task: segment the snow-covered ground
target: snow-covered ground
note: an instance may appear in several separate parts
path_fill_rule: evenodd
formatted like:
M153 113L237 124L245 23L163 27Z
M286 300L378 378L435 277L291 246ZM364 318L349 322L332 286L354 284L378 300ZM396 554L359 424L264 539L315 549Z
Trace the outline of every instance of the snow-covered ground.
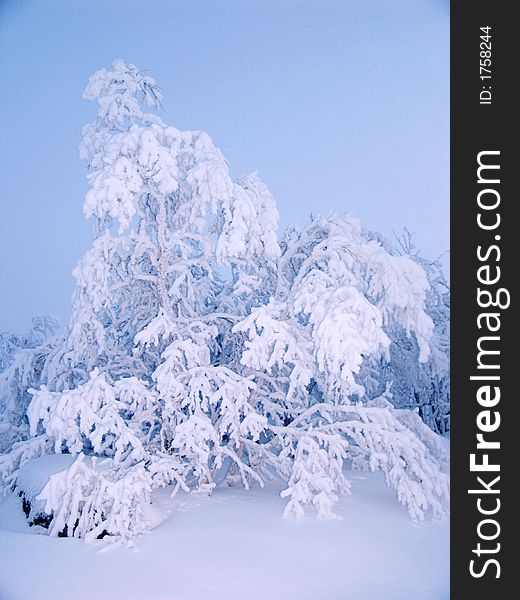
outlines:
M353 495L340 500L336 510L344 520L318 520L311 514L301 521L282 519L285 501L278 496L283 485L273 481L263 489L220 488L211 497L180 494L171 500L166 489L155 493L155 513L149 516L161 522L150 533L138 539L135 549L110 545L102 540L89 544L69 538L50 538L37 528L29 528L22 511L20 497L10 496L0 506L0 600L340 600L444 600L449 598L449 525L447 521L414 524L386 486L380 473L348 473L353 485Z

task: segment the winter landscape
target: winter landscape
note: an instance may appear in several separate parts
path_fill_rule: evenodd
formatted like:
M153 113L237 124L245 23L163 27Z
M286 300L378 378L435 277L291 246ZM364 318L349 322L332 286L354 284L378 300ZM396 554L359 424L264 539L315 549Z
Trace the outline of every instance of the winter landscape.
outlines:
M323 214L303 218L298 226L281 227L278 201L257 172L232 177L232 166L206 131L179 129L165 119L161 87L150 71L120 59L88 75L82 98L89 103L91 121L84 126L79 151L88 178L82 213L92 229L89 246L73 270L75 283L70 316L64 324L52 316L34 317L29 332L0 334L0 600L134 600L254 600L259 598L325 600L441 600L449 597L449 445L450 420L449 359L450 292L442 261L425 257L406 228L392 235L377 232L349 212L332 212L323 200Z

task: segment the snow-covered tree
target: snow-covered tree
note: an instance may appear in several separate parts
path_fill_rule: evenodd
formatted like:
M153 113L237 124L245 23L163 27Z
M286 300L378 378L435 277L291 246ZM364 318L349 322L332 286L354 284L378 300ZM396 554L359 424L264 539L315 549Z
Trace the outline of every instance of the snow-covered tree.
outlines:
M290 230L282 243L282 253L278 262L275 298L235 325L234 331L247 333L241 363L255 371L259 392L264 398L264 409L276 435L271 442L278 465L284 456L289 456L290 486L284 494L296 493L298 500L290 502L291 510L299 514L302 503L314 503L316 495L325 494L328 499L323 506L331 506L337 494L348 489L340 473L344 458L352 459L357 467L381 469L416 519L429 510L442 514L447 492L447 480L438 467L446 458L440 444L426 445L417 438L432 440L424 425L404 419L387 400L391 396L387 390L382 401L368 400L359 375L364 361L372 358L385 359L392 342L384 329L387 323L396 321L421 350L415 360L427 361L433 323L424 310L427 281L425 272L413 261L406 257L392 255L365 233L358 221L350 217L317 219L305 231ZM309 478L309 463L317 470L324 462L316 459L327 448L332 473L326 488L313 487L306 483L299 485L300 477ZM427 479L434 481L429 494L419 494ZM314 458L308 456L310 447L320 450ZM315 479L323 484L323 478L317 475Z
M51 344L58 332L60 325L56 318L49 316L32 318L32 328L25 334L0 333L0 452L4 451L17 441L25 438L27 433L26 412L30 399L27 389L38 383L46 352L46 345Z
M369 234L379 240L390 253L409 257L424 269L429 283L425 300L425 310L432 320L434 327L430 342L430 354L427 361L423 362L418 361L419 347L414 337L409 337L398 323L390 322L385 329L392 341L389 352L389 360L373 359L365 362L361 377L370 395L376 395L383 392L388 382L392 381L392 403L398 408L416 409L425 423L436 432L446 436L450 430L450 371L449 367L450 347L450 289L439 259L434 261L424 258L415 247L412 236L406 228L402 235L397 237L393 243L376 234Z
M60 327L59 321L55 317L49 316L39 316L32 319L32 325L29 331L23 334L19 334L7 332L0 332L0 372L5 371L14 360L16 353L25 349L33 349L41 345L56 334Z
M119 61L91 76L83 97L98 104L97 119L85 128L79 155L87 162L89 186L83 212L93 225L93 243L74 271L77 282L71 319L65 334L32 354L23 369L8 378L14 395L28 395L25 432L0 459L0 471L6 492L19 485L18 474L29 460L39 455L67 453L78 457L65 472L52 475L38 499L52 518L51 532L92 538L100 534L134 536L146 527L145 508L155 487L172 485L172 490L209 492L219 483L251 485L279 475L286 480L287 515L301 516L309 504L322 517L331 517L338 496L351 491L343 469L346 460L356 468L380 469L414 519L445 513L449 496L443 447L414 412L393 408L389 388L372 394L362 377L366 362L389 360L395 328L417 347L416 361L428 361L434 324L427 313L428 277L416 260L389 252L351 216L316 219L302 232L291 228L280 243L277 237L278 212L270 192L255 173L232 181L227 162L205 132L178 130L163 123L156 113L162 100L154 81L135 67Z

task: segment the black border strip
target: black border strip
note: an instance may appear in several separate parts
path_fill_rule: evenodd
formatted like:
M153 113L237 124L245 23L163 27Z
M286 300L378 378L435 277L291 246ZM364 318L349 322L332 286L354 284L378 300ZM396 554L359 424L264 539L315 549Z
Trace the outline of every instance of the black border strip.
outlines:
M495 297L500 287L511 291L516 274L520 272L516 259L519 254L514 238L515 206L519 201L516 179L520 169L516 164L519 153L513 145L514 130L518 130L518 109L513 112L514 84L519 77L513 75L514 60L518 56L518 31L513 14L515 3L497 0L453 0L451 6L451 199L452 377L452 427L451 444L452 468L451 555L451 597L457 600L466 598L500 600L516 597L514 578L515 549L512 532L519 519L513 513L520 504L512 487L520 478L516 464L519 450L514 441L520 439L520 432L515 431L520 397L514 386L514 369L520 370L513 344L518 329L515 317L516 297L512 294L509 308L479 306L477 288L486 289ZM490 26L491 56L491 79L481 78L486 72L480 70L481 35L486 35L480 28ZM480 424L494 430L483 434L485 440L500 442L500 449L477 450L478 417ZM482 463L486 453L490 464L499 465L500 471L470 471L470 454L475 454L475 463ZM480 184L478 180L478 155L489 150L500 154L483 154L480 161L501 166L499 170L482 170ZM496 209L484 210L478 206L478 195L483 189L496 190L482 194L481 201L490 205L498 193L501 201ZM481 355L481 364L500 367L478 369L478 339L483 347L501 353ZM498 325L495 318L477 320L481 313L499 313L500 329L491 333L487 325ZM495 284L482 284L478 279L478 269L486 264L490 268L480 271L481 279L494 279L500 267L500 280ZM490 384L493 396L482 396L484 407L477 399L478 389ZM493 224L500 213L500 223L496 229L484 230L477 223L479 211L482 223ZM489 493L468 493L468 490L484 490L478 476L492 489ZM500 380L470 380L474 376L499 375ZM496 384L500 389L500 401L492 407ZM479 524L486 519L492 521L480 525L480 533L492 539L479 539ZM479 497L481 510L498 511L493 515L484 515L479 509ZM481 340L485 335L498 336L498 340ZM480 261L476 252L479 245L481 258L490 252L486 259ZM500 304L506 305L506 294L502 292ZM491 91L491 104L481 104L489 99L489 94L482 91ZM482 305L488 297L486 293L480 297ZM474 573L480 577L472 576L470 571L472 559ZM489 250L495 244L500 250ZM490 485L498 475L500 480Z

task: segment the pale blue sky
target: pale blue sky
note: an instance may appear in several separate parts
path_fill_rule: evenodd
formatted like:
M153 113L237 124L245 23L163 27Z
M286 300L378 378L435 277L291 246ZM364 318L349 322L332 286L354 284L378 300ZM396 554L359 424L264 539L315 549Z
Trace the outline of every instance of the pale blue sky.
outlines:
M416 234L417 244L432 258L449 249L449 6L445 0L211 0L0 0L1 135L0 140L0 330L25 331L34 314L52 314L67 321L73 284L71 269L89 245L89 225L82 218L81 206L86 189L85 168L76 154L83 124L94 118L94 107L80 97L90 73L121 58L151 72L165 97L163 119L182 129L206 129L228 159L234 176L256 169L270 187L278 203L283 225L304 223L309 213L352 211L369 226L388 235L405 225Z

